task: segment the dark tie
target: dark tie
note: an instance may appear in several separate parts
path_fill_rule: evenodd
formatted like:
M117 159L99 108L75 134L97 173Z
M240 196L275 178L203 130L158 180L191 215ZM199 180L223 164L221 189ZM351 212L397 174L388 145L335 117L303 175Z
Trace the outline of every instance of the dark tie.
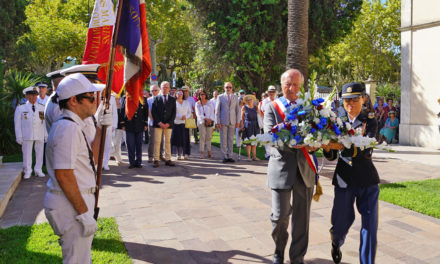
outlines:
M32 111L35 112L35 105L32 105Z
M164 104L168 103L167 102L167 96L165 94L164 99Z

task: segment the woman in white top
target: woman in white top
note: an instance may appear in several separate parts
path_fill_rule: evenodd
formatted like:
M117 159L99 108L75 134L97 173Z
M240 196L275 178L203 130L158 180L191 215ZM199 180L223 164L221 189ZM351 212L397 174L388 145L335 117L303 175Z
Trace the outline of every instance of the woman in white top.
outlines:
M188 142L189 136L189 129L185 128L185 120L191 116L192 112L191 106L187 101L183 100L183 93L181 89L176 90L176 115L175 119L171 137L171 143L173 150L177 155L178 160L183 160L184 149ZM185 159L189 159L188 155L185 153Z
M200 135L200 148L201 158L205 158L204 157L205 144L208 154L208 158L212 158L211 147L211 143L212 133L214 122L214 108L212 104L209 100L208 95L206 91L202 89L199 93L198 97L198 101L196 103L195 108L197 119L197 123Z

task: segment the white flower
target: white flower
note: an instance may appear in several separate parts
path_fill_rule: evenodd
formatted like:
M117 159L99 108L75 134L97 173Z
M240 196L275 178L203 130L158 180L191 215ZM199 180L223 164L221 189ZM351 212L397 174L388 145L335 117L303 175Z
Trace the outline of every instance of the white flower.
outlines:
M295 139L291 139L289 145L290 143L290 147L295 146L297 143Z
M324 145L328 145L330 142L330 140L328 139L323 139L322 144Z
M279 147L282 147L284 144L282 140L280 139L278 139L276 143Z
M325 117L330 117L330 115L331 111L329 109L325 108L321 109L319 112L320 116Z
M295 102L297 106L305 105L304 104L304 100L300 98L298 98Z
M343 125L343 124L342 120L338 117L337 117L336 121L339 127L342 127Z
M320 119L316 117L315 117L313 121L314 121L315 124L319 124L320 123Z
M345 125L348 131L349 130L351 129L351 124L348 122L346 122Z

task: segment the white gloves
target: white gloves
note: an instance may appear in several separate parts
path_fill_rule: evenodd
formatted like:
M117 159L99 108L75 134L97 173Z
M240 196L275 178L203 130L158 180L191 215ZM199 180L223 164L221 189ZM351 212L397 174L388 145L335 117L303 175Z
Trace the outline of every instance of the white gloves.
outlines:
M21 138L17 138L16 141L18 144L22 145L23 141L23 139Z
M83 226L83 237L91 236L92 235L96 232L97 228L97 224L95 219L93 218L91 214L87 214L87 212L80 215L76 216L76 220L80 222Z
M113 118L111 108L107 109L109 110L104 110L104 108L103 104L100 104L97 110L97 114L96 118L97 122L97 126L100 128L103 126L112 126L113 122Z

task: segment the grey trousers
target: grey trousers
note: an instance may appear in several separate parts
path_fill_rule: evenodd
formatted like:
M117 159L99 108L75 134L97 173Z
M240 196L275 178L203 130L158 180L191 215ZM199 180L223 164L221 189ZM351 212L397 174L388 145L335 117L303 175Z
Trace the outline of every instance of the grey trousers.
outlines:
M221 149L223 156L223 158L232 158L233 146L233 140L235 132L235 125L222 125L220 131L220 141Z
M288 234L287 230L289 223L289 216L292 214L291 220L292 224L292 241L290 246L289 255L291 263L303 263L305 254L306 254L309 240L309 228L310 210L313 193L313 187L307 188L304 183L301 176L298 171L293 184L292 189L272 189L272 213L270 218L272 222L272 236L277 250L283 255L288 239Z

